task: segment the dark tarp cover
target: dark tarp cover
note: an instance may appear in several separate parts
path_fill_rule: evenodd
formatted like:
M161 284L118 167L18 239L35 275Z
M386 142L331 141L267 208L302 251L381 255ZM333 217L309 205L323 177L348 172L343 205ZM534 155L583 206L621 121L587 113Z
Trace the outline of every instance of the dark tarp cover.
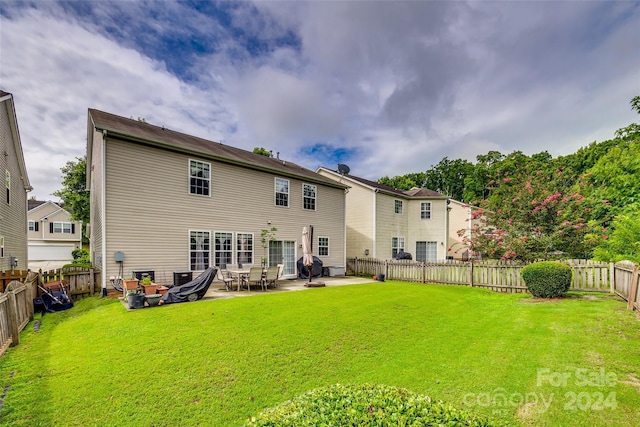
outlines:
M68 297L66 293L54 291L49 293L44 293L40 296L34 299L34 311L38 312L54 312L66 310L74 306L73 301Z
M197 299L202 299L208 290L217 273L217 268L210 267L200 275L191 281L179 286L175 286L171 288L162 296L161 300L165 304L189 301L189 296L193 294L197 295Z
M322 276L322 272L323 262L318 258L313 255L313 262L311 270L313 278ZM303 264L303 259L302 257L297 260L298 277L302 279L309 279L309 274L308 267Z

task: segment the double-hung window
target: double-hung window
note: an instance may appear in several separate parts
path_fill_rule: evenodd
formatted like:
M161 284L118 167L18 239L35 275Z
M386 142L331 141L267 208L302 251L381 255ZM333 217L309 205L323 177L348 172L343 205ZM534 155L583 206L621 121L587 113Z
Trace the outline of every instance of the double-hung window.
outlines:
M233 234L229 232L216 232L214 236L215 236L214 254L214 261L216 266L221 266L233 263L232 262L233 248Z
M193 271L206 270L210 265L210 232L206 231L190 231L190 269Z
M399 200L395 200L394 209L395 214L402 214L403 212L403 201Z
M303 184L303 209L308 210L316 210L316 204L317 186L310 184Z
M289 207L289 180L280 178L275 178L275 205L278 206Z
M210 194L211 167L210 163L202 162L194 160L190 160L190 194L209 196Z
M392 258L396 258L398 252L403 251L405 246L404 243L404 237L392 237Z
M38 222L34 221L28 221L28 230L31 231L35 231L37 232L39 228L38 225L39 225Z
M236 233L236 252L237 262L241 264L253 264L253 233Z
M0 258L4 258L4 244L5 246L4 236L0 236Z
M50 233L73 234L75 233L75 224L68 222L51 222L50 225Z
M329 237L318 237L318 255L321 256L329 256Z
M431 219L431 202L422 202L421 205L421 219Z

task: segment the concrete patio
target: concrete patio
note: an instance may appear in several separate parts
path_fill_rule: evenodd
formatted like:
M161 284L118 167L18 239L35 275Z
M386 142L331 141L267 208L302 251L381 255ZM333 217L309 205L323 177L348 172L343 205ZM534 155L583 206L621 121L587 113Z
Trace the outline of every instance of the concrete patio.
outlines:
M266 291L254 286L250 292L245 289L238 291L227 291L222 282L215 280L211 285L207 293L203 299L209 299L214 298L218 299L225 298L244 297L249 296L292 291L299 291L312 289L304 285L309 281L305 279L293 279L289 280L278 280L279 288L270 288ZM325 277L314 279L313 282L324 282L326 287L340 286L367 283L374 283L373 279L358 277Z

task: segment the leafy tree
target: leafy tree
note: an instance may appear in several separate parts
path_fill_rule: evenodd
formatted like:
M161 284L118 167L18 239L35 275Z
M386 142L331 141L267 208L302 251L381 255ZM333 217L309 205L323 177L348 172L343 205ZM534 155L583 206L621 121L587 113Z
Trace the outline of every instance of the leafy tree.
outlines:
M75 161L68 161L65 166L60 169L63 175L62 184L63 188L54 192L53 195L60 198L65 207L71 214L71 218L77 221L81 221L85 224L89 223L90 217L90 197L89 193L86 189L86 157L77 157ZM87 242L87 237L83 226L83 241Z
M261 155L268 157L272 157L272 153L266 149L262 147L256 147L253 149L253 153Z
M615 262L623 260L629 260L634 262L640 264L640 202L629 207L615 218L612 225L613 230L610 237L605 236L594 236L600 243L594 250L594 258L603 261L611 261Z

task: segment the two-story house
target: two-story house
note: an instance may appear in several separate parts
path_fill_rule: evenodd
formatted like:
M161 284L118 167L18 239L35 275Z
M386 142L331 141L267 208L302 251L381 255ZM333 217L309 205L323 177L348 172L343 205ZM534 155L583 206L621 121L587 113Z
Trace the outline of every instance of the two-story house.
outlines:
M27 225L29 267L34 270L46 266L56 268L73 259L72 250L82 248L82 222L71 220L71 214L56 203L51 201L44 201L28 200Z
M153 271L155 282L171 285L174 272L187 271L197 273L210 266L235 265L260 265L263 257L271 265L284 264L284 278L297 277L296 262L302 255L302 226L314 226L313 250L326 266L345 266L345 185L285 160L261 155L220 143L188 135L150 124L96 110L90 108L88 116L87 157L87 187L90 191L90 241L92 262L102 270L103 283L107 285L111 277L128 276L134 271ZM272 238L262 242L263 230L277 229Z
M12 94L0 90L0 171L4 177L4 184L2 193L0 197L0 272L13 269L26 270L28 263L26 221L27 213L27 193L32 190L28 177L22 149L14 101Z
M448 206L450 198L437 192L423 188L416 188L406 191L400 190L349 174L344 174L321 166L316 171L322 175L349 186L346 199L347 257L371 257L381 259L394 259L400 250L411 254L414 260L431 262L446 259L449 239Z

